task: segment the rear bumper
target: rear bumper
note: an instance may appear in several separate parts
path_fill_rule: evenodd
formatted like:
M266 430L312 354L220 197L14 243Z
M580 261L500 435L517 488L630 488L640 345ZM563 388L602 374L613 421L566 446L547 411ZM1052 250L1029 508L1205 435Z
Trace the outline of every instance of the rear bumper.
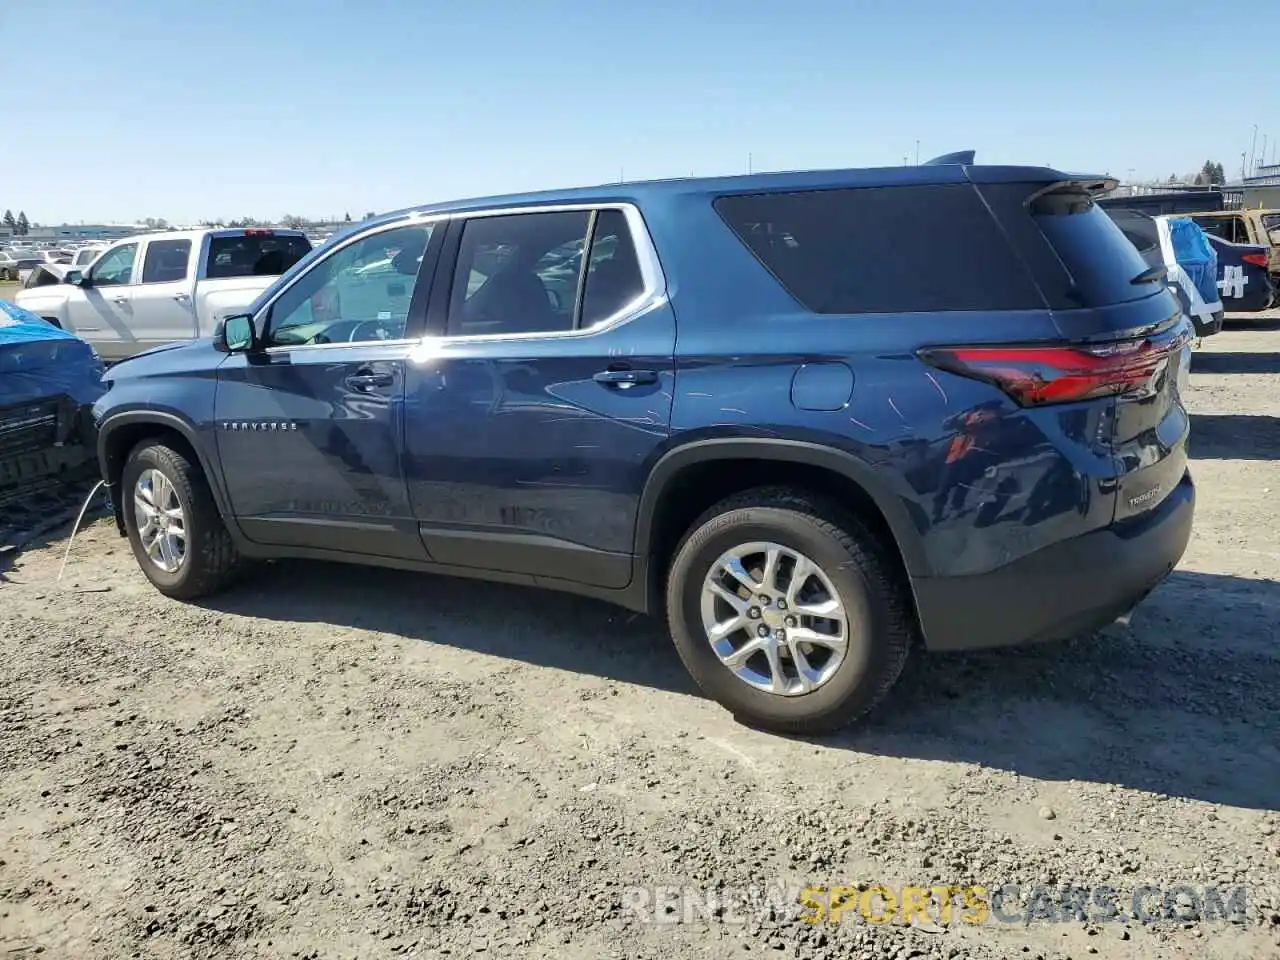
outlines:
M920 578L914 582L919 617L926 647L936 652L1005 646L1027 642L1063 639L1102 628L1129 611L1172 571L1184 553L1191 532L1195 495L1189 472L1156 509L1137 518L1048 547L989 573L958 577Z

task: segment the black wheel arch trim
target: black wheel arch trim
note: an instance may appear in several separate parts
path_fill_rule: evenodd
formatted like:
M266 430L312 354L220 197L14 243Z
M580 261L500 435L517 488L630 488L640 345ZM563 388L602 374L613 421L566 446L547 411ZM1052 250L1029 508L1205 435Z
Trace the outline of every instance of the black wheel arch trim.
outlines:
M202 471L209 485L220 513L230 527L231 514L228 508L228 502L220 473L214 469L214 464L204 449L199 437L199 430L186 420L172 413L154 410L130 410L108 415L97 427L97 453L100 473L105 482L109 477L108 447L111 435L121 427L137 424L149 424L174 430L188 442L198 459ZM119 496L114 496L113 501L119 511Z
M906 507L870 464L845 451L818 443L780 438L703 438L688 442L667 452L654 464L642 492L638 512L634 553L646 566L653 538L652 525L664 492L673 479L686 467L707 461L730 459L757 459L789 462L828 469L858 484L870 497L886 520L909 576L913 579L929 575L930 569L922 541Z

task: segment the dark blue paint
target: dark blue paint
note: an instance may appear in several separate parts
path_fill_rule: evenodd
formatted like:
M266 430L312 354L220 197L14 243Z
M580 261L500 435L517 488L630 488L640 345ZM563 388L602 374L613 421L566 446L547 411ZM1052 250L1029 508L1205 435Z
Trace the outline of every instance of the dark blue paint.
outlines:
M409 344L362 344L249 357L219 353L207 342L138 357L113 369L97 418L154 409L184 418L225 488L233 530L244 541L281 554L310 549L500 571L541 581L563 575L547 567L548 550L579 551L578 580L642 608L650 599L638 577L650 550L648 515L641 505L656 499L650 473L674 453L708 440L790 441L837 453L886 516L921 599L929 582L991 573L1044 549L1101 531L1160 502L1125 506L1155 485L1172 492L1185 474L1187 419L1175 392L1163 388L1134 401L1099 400L1037 409L1021 409L993 385L928 368L915 354L922 347L950 343L1055 342L1148 330L1178 309L1168 293L1100 310L822 317L803 311L720 220L710 204L717 195L844 186L1063 179L1052 170L947 165L616 185L437 205L384 216L354 229L372 229L416 212L464 214L471 209L625 201L640 208L659 254L667 299L618 328L586 336L459 341L430 337ZM617 363L657 372L657 383L620 387L594 377ZM348 377L366 367L390 374L391 384L371 392L352 389ZM306 269L324 250L306 257L279 284ZM1172 360L1165 376L1175 378L1186 353Z
M848 403L854 386L853 372L846 364L837 362L807 363L800 366L792 377L791 402L800 409L817 412L842 410Z

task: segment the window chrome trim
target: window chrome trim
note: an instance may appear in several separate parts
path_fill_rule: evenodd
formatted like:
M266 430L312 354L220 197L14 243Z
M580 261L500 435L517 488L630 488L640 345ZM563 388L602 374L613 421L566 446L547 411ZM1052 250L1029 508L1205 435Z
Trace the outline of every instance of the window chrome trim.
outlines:
M341 251L356 243L390 231L423 224L443 224L452 218L450 214L431 214L411 213L402 218L365 231L360 231L347 238L327 252L325 256L318 258L307 268L279 289L253 316L255 329L265 320L277 301L309 274ZM326 349L370 344L390 346L416 344L421 338L402 339L394 340L362 340L320 344L280 345L265 347L263 353L271 354L303 350ZM267 333L264 328L259 335Z
M268 354L306 350L326 350L362 345L431 347L433 353L439 348L455 345L570 339L594 336L625 324L662 305L667 301L666 279L651 236L639 208L634 203L611 201L488 208L437 213L413 213L400 220L352 235L279 290L254 316L255 326L269 313L275 302L313 270L337 253L352 244L387 231L412 225L523 214L620 210L624 214L640 267L643 289L640 295L618 310L589 327L570 330L511 333L425 336L414 338L383 341L365 340L336 343L270 346L263 351ZM456 257L450 267L456 270Z
M610 315L588 327L569 330L510 333L442 335L422 338L432 343L433 348L461 344L473 344L569 339L593 336L622 325L667 302L666 280L650 233L638 207L634 203L613 201L594 203L569 203L495 208L455 213L455 218L461 220L521 214L615 210L623 211L639 263L643 287L641 294Z

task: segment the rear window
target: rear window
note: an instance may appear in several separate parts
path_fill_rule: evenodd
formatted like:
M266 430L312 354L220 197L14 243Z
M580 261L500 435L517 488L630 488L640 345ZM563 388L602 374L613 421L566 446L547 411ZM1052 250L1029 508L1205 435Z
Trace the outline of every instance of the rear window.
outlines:
M1106 212L1120 229L1125 238L1144 256L1158 250L1160 243L1158 231L1154 219L1137 211L1112 209Z
M759 260L800 303L813 312L828 314L986 310L1043 309L1044 303L971 184L857 188L721 197L714 202L716 211Z
M206 277L212 279L258 276L276 276L284 273L310 251L311 246L304 236L266 234L212 237L210 241Z
M1163 280L1134 284L1133 279L1150 269L1148 263L1107 213L1083 190L1066 185L1047 192L1043 183L984 184L982 192L1031 271L1050 309L1093 308L1143 299L1165 289Z

